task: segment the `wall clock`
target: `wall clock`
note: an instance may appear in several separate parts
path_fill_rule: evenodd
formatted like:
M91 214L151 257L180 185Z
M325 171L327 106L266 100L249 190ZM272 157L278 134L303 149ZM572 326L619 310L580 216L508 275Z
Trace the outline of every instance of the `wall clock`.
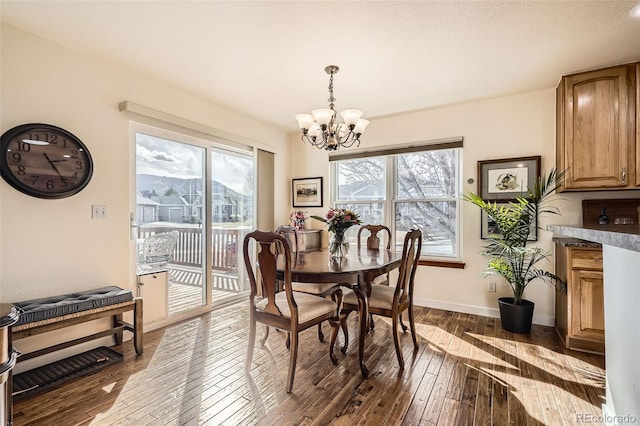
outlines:
M3 134L0 139L0 172L6 182L16 189L28 195L46 199L58 199L68 197L81 191L90 181L93 171L93 164L91 156L86 146L73 134L61 128L48 124L30 123L14 127Z

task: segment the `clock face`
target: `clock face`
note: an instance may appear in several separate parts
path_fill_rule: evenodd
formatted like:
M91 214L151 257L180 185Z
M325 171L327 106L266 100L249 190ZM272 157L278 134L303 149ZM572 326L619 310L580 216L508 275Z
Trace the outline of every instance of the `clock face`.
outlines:
M0 170L3 178L16 189L24 193L35 197L51 199L64 198L77 193L87 185L91 178L93 170L93 163L89 152L85 145L75 136L62 128L46 124L25 124L12 128L3 134L0 140L1 155L0 160Z

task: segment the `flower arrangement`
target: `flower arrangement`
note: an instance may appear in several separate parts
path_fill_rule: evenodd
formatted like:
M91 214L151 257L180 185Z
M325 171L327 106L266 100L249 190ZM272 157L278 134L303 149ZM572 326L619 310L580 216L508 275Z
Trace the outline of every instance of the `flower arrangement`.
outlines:
M361 222L358 214L350 209L330 208L324 217L316 216L311 216L312 218L326 223L329 231L334 232L337 230L345 230L351 226L360 224Z
M298 211L293 211L290 215L290 220L293 227L297 230L304 230L305 228L305 222L307 218L308 220L308 212L305 212L301 210L296 210Z

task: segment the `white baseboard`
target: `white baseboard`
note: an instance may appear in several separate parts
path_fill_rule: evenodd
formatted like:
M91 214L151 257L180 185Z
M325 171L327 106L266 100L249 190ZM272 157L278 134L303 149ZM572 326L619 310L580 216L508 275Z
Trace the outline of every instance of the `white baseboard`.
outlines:
M499 318L499 310L496 308L489 308L478 306L459 304L423 298L414 298L414 304L418 306L427 307L463 313L490 317L495 318ZM534 309L533 323L546 326L554 326L556 318L544 315L536 315Z

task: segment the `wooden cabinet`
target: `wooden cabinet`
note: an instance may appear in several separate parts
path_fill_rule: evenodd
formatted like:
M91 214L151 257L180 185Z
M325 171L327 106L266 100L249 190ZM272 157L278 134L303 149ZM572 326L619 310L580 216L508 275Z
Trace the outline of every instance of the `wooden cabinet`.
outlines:
M596 353L604 353L604 295L602 261L602 248L572 247L556 243L556 272L567 284L566 290L559 285L556 291L556 310L555 327L566 348Z
M137 296L142 297L144 302L143 323L146 326L157 321L163 321L168 319L168 273L165 269L164 271L151 272L138 275L138 292Z
M10 327L18 321L21 312L13 305L4 303L0 303L0 425L13 425L13 411L12 407L13 397L13 375L12 371L16 363L17 359L19 353L13 349L12 342L12 335Z
M636 94L635 103L635 114L636 112L635 121L636 132L635 135L635 157L636 163L635 167L636 173L636 186L640 188L640 63L636 63L635 68L635 89L636 87L635 96Z
M639 69L638 62L587 72L562 77L557 89L556 165L558 170L569 169L564 181L562 191L615 190L640 188L640 138L637 127L638 80Z

